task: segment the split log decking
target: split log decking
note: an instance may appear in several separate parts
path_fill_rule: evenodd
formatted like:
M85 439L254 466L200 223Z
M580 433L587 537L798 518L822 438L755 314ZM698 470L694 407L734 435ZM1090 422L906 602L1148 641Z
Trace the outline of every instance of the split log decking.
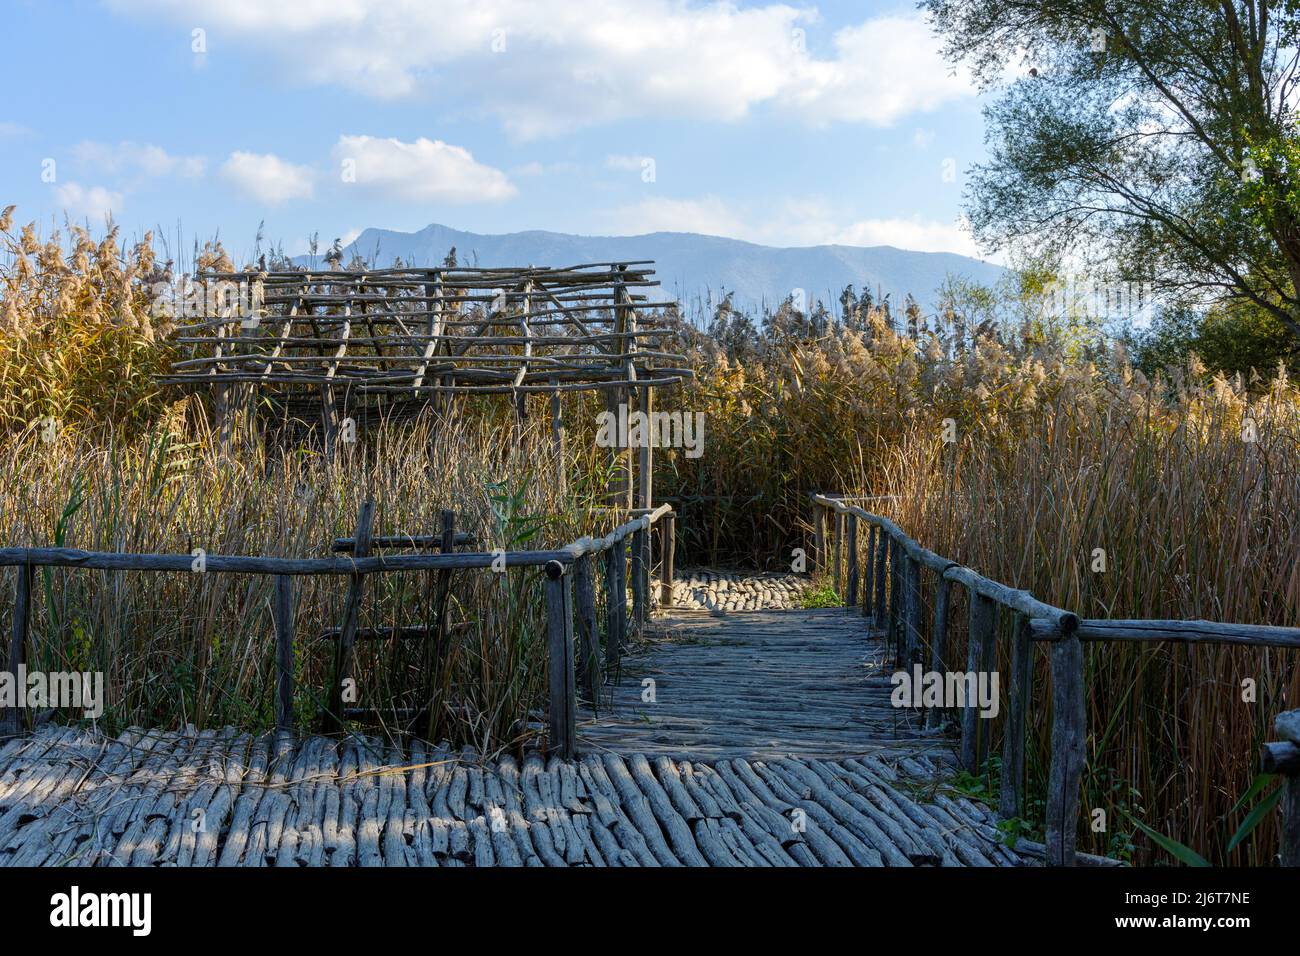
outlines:
M743 756L839 758L856 757L886 748L928 753L945 762L951 758L951 741L923 731L915 713L892 706L885 641L857 609L757 611L731 614L669 609L658 617L648 643L622 661L620 679L602 698L596 711L586 710L579 715L578 736L580 748L658 754L695 761Z
M840 760L734 759L705 764L650 756L589 753L575 762L533 755L482 761L470 752L396 747L374 739L243 735L231 729L191 733L132 730L113 740L76 728L51 727L0 746L0 866L679 866L1019 865L1042 857L1042 846L1024 845L1014 854L1002 844L991 809L926 786L935 769L928 760L895 753Z

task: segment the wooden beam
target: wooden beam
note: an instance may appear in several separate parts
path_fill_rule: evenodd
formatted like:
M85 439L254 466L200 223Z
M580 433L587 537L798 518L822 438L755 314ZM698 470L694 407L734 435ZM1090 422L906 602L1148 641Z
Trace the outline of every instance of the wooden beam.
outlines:
M576 697L573 652L572 598L565 566L556 560L545 565L545 589L547 624L549 702L549 741L551 750L564 760L576 757Z

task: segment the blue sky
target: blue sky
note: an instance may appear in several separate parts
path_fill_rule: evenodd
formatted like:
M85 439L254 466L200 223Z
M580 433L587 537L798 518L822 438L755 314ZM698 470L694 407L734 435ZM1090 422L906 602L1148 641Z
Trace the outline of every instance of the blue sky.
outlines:
M99 227L109 209L130 238L149 228L190 241L218 233L237 256L251 250L258 223L291 253L303 252L309 234L347 239L366 225L413 231L433 221L481 233L539 229L590 234L632 234L660 230L700 231L781 246L830 242L976 253L958 221L966 169L983 156L980 97L937 56L938 42L909 3L713 4L659 0L137 0L2 0L9 74L24 81L0 108L0 206L17 203L19 222L38 220L46 231L67 216Z

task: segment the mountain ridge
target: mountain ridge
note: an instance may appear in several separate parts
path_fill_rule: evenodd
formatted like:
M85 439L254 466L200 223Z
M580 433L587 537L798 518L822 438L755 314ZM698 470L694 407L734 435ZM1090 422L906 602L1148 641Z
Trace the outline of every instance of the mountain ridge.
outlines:
M735 307L751 310L777 305L799 288L809 300L835 303L845 286L887 296L898 308L910 292L926 311L935 311L935 291L948 275L959 275L986 284L995 283L1004 271L1001 266L953 253L913 251L887 245L863 247L838 244L798 247L778 247L706 234L662 231L629 236L588 236L537 229L498 234L473 233L434 223L412 233L369 226L344 247L345 262L355 254L382 266L397 257L414 266L437 265L454 246L460 263L485 267L528 264L555 266L601 261L654 260L664 299L675 298L688 310L712 307L729 291ZM307 264L311 257L299 256L294 261Z

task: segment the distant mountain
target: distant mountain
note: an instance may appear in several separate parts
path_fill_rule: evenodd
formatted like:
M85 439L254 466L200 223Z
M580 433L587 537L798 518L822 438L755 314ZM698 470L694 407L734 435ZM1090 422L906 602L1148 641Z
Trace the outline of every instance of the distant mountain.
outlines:
M775 248L732 239L689 233L658 232L637 236L597 237L538 231L485 236L433 224L412 234L368 227L345 250L345 259L357 254L381 267L398 258L417 266L438 265L453 246L461 264L487 267L517 265L560 266L588 262L653 259L664 298L675 298L689 310L719 300L726 290L738 307L753 308L765 303L776 306L796 289L803 289L810 301L820 299L832 309L845 285L886 294L898 306L910 292L928 312L934 308L935 291L950 273L991 285L1004 271L998 266L956 254L907 251L889 246L861 247L830 245L809 247Z

